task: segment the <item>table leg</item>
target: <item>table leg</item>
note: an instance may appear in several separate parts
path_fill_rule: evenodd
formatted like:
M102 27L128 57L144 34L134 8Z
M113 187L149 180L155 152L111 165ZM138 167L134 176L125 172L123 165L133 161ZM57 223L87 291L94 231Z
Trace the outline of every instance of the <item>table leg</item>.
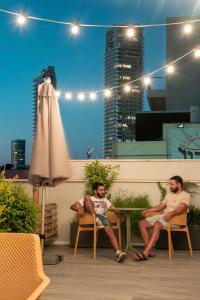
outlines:
M134 248L132 243L131 240L131 214L127 213L126 216L126 246L125 251L128 252L126 251L130 250L134 252L137 253L136 249Z

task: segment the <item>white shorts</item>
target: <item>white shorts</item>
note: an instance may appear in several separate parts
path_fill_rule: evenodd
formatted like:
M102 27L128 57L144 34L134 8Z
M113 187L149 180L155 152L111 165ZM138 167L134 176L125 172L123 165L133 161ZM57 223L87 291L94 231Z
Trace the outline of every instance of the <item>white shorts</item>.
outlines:
M146 219L153 227L155 223L158 222L162 224L164 229L167 229L168 227L168 222L164 219L164 215L162 214L157 214L159 215L155 215L151 217L147 217Z

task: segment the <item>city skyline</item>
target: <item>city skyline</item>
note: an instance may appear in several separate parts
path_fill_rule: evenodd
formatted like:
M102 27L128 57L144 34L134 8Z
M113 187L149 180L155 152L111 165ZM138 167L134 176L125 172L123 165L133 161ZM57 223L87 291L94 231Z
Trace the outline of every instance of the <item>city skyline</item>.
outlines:
M32 81L40 71L48 66L55 66L58 80L58 86L61 90L68 89L80 90L84 89L88 90L101 88L104 84L104 48L105 30L99 29L82 29L79 37L71 37L65 28L61 26L31 21L26 28L19 30L10 16L0 14L1 27L0 32L2 38L1 67L0 81L2 105L0 123L1 132L0 149L0 164L10 161L10 141L16 139L27 139L27 164L29 162L32 138ZM107 24L126 23L154 23L165 22L168 16L186 16L198 15L200 11L200 2L194 1L167 1L145 1L116 1L102 1L94 3L94 1L69 1L59 0L56 4L45 1L33 0L28 3L24 1L17 2L13 1L1 1L1 8L9 9L15 11L26 11L32 15L51 18L91 23ZM94 146L95 150L93 157L103 157L103 99L99 98L95 103L80 103L74 99L70 104L61 100L60 105L62 117L69 146L73 158L86 158L87 148ZM166 60L166 28L161 28L145 30L145 73L163 65Z

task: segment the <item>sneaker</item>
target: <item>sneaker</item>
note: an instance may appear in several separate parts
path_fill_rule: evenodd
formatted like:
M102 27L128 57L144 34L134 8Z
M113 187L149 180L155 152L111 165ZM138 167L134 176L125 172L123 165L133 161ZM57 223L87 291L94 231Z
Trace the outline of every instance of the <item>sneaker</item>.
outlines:
M118 264L119 263L123 262L126 258L127 256L126 252L118 251L117 250L116 256Z

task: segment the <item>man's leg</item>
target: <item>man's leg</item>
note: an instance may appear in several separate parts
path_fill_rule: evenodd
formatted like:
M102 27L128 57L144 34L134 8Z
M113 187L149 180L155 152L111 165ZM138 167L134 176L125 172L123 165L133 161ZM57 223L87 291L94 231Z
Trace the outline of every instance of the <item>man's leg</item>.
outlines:
M159 222L156 222L153 228L153 232L149 242L147 246L146 246L144 251L143 252L143 253L147 258L151 252L153 248L153 247L159 238L160 234L160 232L163 228L163 224Z
M145 244L145 246L146 248L149 243L150 239L150 235L148 229L152 228L153 226L153 225L149 223L146 219L144 219L140 221L139 224L140 233L143 240ZM153 252L149 253L153 256L154 256Z

